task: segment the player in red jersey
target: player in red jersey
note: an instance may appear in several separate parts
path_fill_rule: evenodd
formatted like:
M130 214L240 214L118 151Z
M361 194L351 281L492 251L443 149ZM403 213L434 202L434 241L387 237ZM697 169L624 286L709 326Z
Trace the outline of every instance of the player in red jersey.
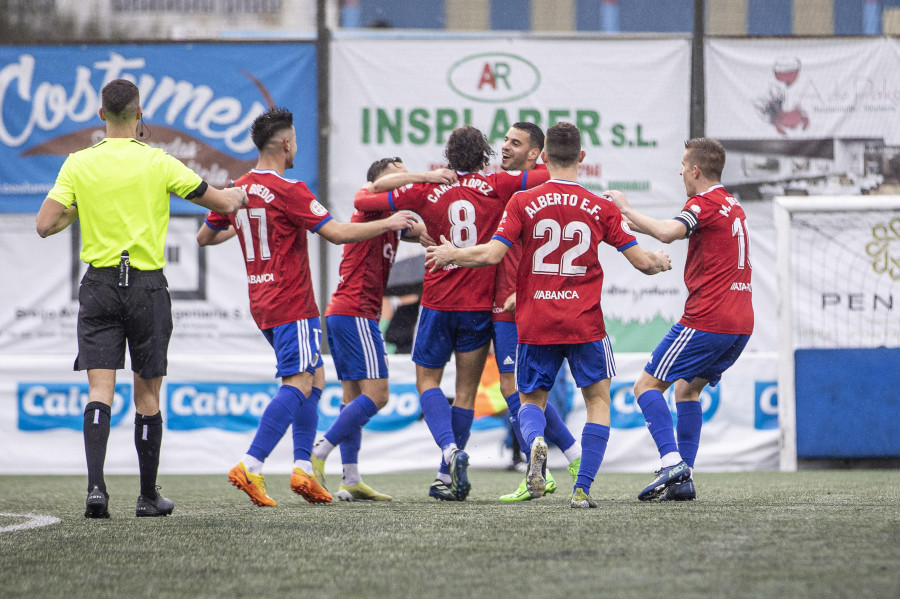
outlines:
M235 186L243 188L249 197L249 204L231 216L211 212L197 234L198 243L202 246L220 243L238 234L247 268L251 314L264 335L274 348L278 363L277 376L282 377L282 385L265 411L247 454L229 473L229 481L248 494L256 505L275 506L275 501L267 495L262 470L263 462L290 426L293 430L295 466L290 481L292 490L312 503L330 502L332 498L311 474L310 452L316 432L317 403L325 383L320 352L321 325L310 278L307 245L307 231L315 232L335 244L352 243L410 227L415 223L409 214L399 213L387 219L364 223L342 223L335 221L302 182L285 178L284 171L293 167L297 144L291 111L274 108L256 118L251 127L251 136L260 153L256 168L235 181Z
M684 278L689 294L682 317L655 349L634 387L634 392L661 457L661 468L653 482L638 495L640 500L691 500L697 497L691 473L698 449L703 417L699 394L706 384L717 385L724 371L737 360L749 340L754 323L748 229L745 214L738 201L725 190L720 181L725 162L725 150L717 140L696 137L686 142L682 159L681 174L688 199L680 214L669 220L658 220L641 213L630 206L624 194L616 191L607 192L635 229L666 243L689 237ZM677 420L677 438L668 406L662 394L674 384Z
M549 128L543 158L553 179L537 188L515 194L506 207L505 215L493 238L488 243L459 249L443 237L440 245L428 248L426 265L434 269L451 264L468 267L480 267L498 263L513 245L522 244L522 255L517 278L516 321L519 339L516 378L522 403L519 414L520 426L531 449L531 461L526 478L528 491L536 498L544 494L547 447L544 437L544 406L563 359L567 360L587 405L587 421L582 432L582 458L571 500L571 507L597 507L588 492L605 453L609 432L610 377L615 374L614 358L605 329L600 302L603 274L598 255L599 244L603 241L619 249L634 267L649 275L672 268L667 255L661 251L653 253L639 247L616 206L607 199L594 195L576 183L577 167L584 157L578 128L566 122Z
M387 501L392 497L376 491L362 481L358 469L358 457L363 426L389 401L388 368L383 336L379 328L382 301L400 236L395 232L387 232L377 237L344 246L338 285L325 312L327 334L336 371L343 388L343 404L339 417L313 448L311 461L314 473L320 484L325 485L324 463L335 446L340 446L343 465L342 485L336 495L341 500ZM356 193L361 197L369 195L372 183L383 176L396 175L398 183L403 185L424 182L447 184L456 182L456 174L448 169L439 169L424 173L409 173L400 158L386 158L373 162L367 173L367 185ZM369 222L390 216L391 212L365 212L355 211L350 222ZM424 234L424 224L416 223L415 231L403 237L407 241L422 241L426 246L434 242ZM390 201L393 192L385 192L382 199Z
M496 269L495 289L492 311L493 343L499 372L501 392L506 400L511 427L523 452L530 457L530 451L523 438L518 422L520 400L515 381L515 358L518 339L515 321L515 299L516 275L521 255L521 245L514 245L507 253ZM511 177L521 173L521 186L514 188L508 185L502 186L502 190L509 193L503 196L505 204L514 193L550 180L545 164L536 164L544 145L544 133L537 125L527 122L516 122L507 130L501 150L501 168ZM568 469L574 480L580 465L581 446L571 434L552 402L548 402L545 411L547 421L546 438L561 449L569 463ZM504 502L528 501L532 499L524 478L516 490L499 498ZM548 469L546 494L553 493L558 487Z
M475 396L491 340L491 309L493 301L495 268L472 271L449 267L425 274L422 304L413 354L422 409L431 433L442 451L441 471L429 490L429 495L440 500L463 501L471 488L467 477L468 457L464 450L473 421ZM466 126L454 130L448 140L445 153L450 168L457 171L459 181L452 185L418 184L396 190L392 201L355 201L355 208L362 210L409 209L421 215L432 239L445 235L462 248L487 241L499 222L504 203L501 194L509 195L522 185L523 176L504 173L485 175L479 173L488 163L493 151L482 133L474 127ZM452 409L440 387L444 367L453 352L456 360L456 392ZM391 180L387 176L375 184L376 190L390 189Z

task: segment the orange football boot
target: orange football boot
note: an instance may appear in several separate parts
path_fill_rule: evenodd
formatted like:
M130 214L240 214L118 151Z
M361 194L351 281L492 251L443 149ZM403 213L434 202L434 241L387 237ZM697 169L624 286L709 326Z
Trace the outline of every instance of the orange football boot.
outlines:
M292 491L302 496L307 502L314 503L328 503L332 502L332 495L318 482L314 476L311 476L298 467L295 467L290 478L290 486Z
M229 471L228 478L232 485L247 493L253 503L262 507L273 507L277 505L274 499L268 496L266 492L265 481L263 474L255 474L248 472L243 462L240 462Z

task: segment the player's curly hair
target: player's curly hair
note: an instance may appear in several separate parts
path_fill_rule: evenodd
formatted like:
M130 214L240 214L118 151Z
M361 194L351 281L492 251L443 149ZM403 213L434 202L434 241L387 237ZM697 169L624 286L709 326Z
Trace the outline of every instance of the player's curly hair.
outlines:
M251 138L254 144L259 150L263 150L270 140L280 132L293 126L293 115L288 109L280 107L274 107L257 117L252 124L250 130Z
M446 145L445 154L449 168L463 172L478 172L488 165L491 158L495 153L487 139L480 130L474 127L467 125L456 129L451 134Z
M135 116L140 103L138 87L133 82L123 79L115 79L106 84L101 91L101 105L106 119L112 121L126 121Z
M684 142L685 149L688 151L688 157L689 164L698 166L704 175L711 181L717 181L721 180L721 176L724 169L726 154L724 147L719 141L711 138L694 138Z
M374 182L387 168L391 164L403 164L401 157L386 157L375 161L372 163L367 172L367 182Z
M549 128L546 134L545 151L547 155L547 161L562 167L567 167L578 163L581 150L581 136L580 131L574 124L561 122Z

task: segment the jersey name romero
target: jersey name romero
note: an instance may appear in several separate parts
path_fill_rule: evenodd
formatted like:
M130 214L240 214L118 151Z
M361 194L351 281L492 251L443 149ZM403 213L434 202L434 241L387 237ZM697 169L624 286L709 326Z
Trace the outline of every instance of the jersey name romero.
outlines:
M517 275L516 322L520 343L540 345L582 343L600 340L606 336L600 302L603 274L598 255L598 245L604 242L622 251L637 243L613 202L588 191L577 183L554 179L533 189L515 194L508 204L503 218L494 238L508 245L521 244L522 254Z
M285 178L274 171L254 169L234 182L235 187L242 187L248 194L249 204L232 215L222 215L211 211L207 217L207 224L212 228L221 230L232 224L236 229L243 253L247 272L251 313L259 328L266 329L287 323L319 316L310 275L307 241L307 231L315 232L332 218L327 209L319 202L303 182Z

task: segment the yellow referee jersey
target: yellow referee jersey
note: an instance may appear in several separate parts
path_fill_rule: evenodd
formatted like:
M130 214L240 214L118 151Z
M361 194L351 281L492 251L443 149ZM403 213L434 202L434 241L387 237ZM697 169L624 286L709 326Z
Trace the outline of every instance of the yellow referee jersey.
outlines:
M170 212L170 192L185 198L202 183L201 177L168 153L131 138L107 138L92 147L70 154L65 161L55 183L47 196L68 207L76 200L83 244L81 255L83 261L96 267L117 266L123 250L128 250L132 267L142 270L154 270L164 267L164 247Z

